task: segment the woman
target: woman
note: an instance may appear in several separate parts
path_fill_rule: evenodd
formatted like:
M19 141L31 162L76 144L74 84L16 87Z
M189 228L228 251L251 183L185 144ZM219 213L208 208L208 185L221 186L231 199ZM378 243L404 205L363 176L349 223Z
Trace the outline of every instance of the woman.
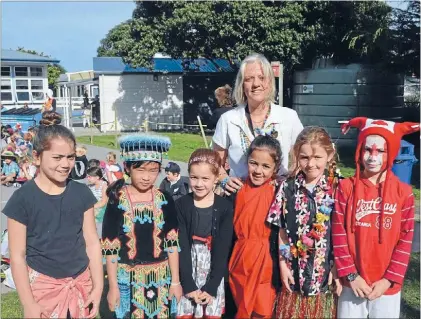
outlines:
M291 109L273 104L276 92L274 75L269 61L262 54L252 54L244 59L241 64L237 75L233 95L238 107L223 114L219 120L213 138L214 149L220 154L223 161L228 157L230 168L230 176L221 168L220 182L228 194L238 191L242 185L241 179L247 177L247 168L246 155L248 147L257 135L270 135L280 141L283 157L278 174L284 175L287 171L289 151L303 127L295 111Z
M215 97L218 103L218 107L214 110L208 126L209 129L214 129L216 126L222 114L226 113L228 111L233 107L232 94L232 89L230 85L226 84L225 86L218 87L215 91Z

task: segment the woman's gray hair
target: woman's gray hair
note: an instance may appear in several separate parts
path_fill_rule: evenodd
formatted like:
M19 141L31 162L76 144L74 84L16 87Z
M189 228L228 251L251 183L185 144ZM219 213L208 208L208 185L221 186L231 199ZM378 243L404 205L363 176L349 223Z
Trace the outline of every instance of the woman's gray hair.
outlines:
M252 63L259 62L262 67L264 77L269 80L268 94L266 98L266 103L273 103L275 100L276 89L275 82L274 74L270 63L263 54L253 53L245 58L241 63L239 70L236 77L235 85L233 93L233 96L238 106L239 105L243 105L247 103L247 98L244 93L243 87L244 79L244 75L245 69L247 64Z

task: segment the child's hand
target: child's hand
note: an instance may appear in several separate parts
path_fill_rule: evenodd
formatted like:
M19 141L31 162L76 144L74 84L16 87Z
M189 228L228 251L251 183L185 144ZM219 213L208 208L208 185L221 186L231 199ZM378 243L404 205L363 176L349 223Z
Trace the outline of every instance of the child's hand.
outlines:
M372 291L367 297L371 301L376 299L382 296L391 285L391 283L389 280L382 278L384 279L378 280L380 281L375 282L371 285Z
M120 294L118 286L114 287L110 287L109 291L107 295L107 299L110 312L114 312L116 307L118 307L120 303Z
M199 297L200 294L202 293L201 290L198 290L191 292L185 296L188 297L186 298L193 299L196 304L200 304L201 302L201 301Z
M24 318L43 318L41 317L49 318L50 316L46 309L34 301L34 302L24 307Z
M335 290L334 292L338 295L336 296L340 296L342 291L342 285L339 279L335 274L336 273L333 268L332 270L329 274L328 281L328 285L331 286L333 282L334 279L335 283Z
M295 284L294 278L292 272L289 268L285 260L282 260L280 263L281 280L283 285L288 292L291 293L292 293L292 291L290 287L291 283L292 285L296 285Z
M91 304L93 305L91 310L87 318L95 318L99 310L99 307L102 294L102 289L96 289L94 288L89 295L84 305L85 308L89 307L90 303Z
M351 289L352 289L356 297L359 297L364 298L369 295L372 291L372 289L361 276L357 276L357 277L354 281L350 282Z
M213 297L206 292L203 292L198 296L201 302L199 303L202 305L206 305L212 302Z
M180 284L176 285L171 285L169 291L169 298L167 299L171 300L173 297L174 296L177 300L177 302L179 302L182 296L183 292L182 293L182 288Z

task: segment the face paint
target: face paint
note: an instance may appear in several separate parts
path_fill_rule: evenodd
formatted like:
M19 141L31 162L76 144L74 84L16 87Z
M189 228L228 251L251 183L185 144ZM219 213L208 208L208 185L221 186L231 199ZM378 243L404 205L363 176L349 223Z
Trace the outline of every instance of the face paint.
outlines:
M386 140L382 137L378 135L369 135L366 139L362 155L362 160L364 167L365 171L372 174L374 173L378 173L382 171L386 168L387 162L387 147Z

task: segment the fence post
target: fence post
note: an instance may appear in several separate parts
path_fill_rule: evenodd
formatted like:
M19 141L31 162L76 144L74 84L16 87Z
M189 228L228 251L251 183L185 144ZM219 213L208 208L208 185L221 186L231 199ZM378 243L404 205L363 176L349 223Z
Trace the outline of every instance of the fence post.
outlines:
M115 147L118 147L118 143L117 126L117 110L115 106L114 115L114 130L115 134L114 132L115 138Z
M207 141L203 127L202 123L201 122L200 116L198 115L197 117L201 132L206 148L208 148L208 144Z

